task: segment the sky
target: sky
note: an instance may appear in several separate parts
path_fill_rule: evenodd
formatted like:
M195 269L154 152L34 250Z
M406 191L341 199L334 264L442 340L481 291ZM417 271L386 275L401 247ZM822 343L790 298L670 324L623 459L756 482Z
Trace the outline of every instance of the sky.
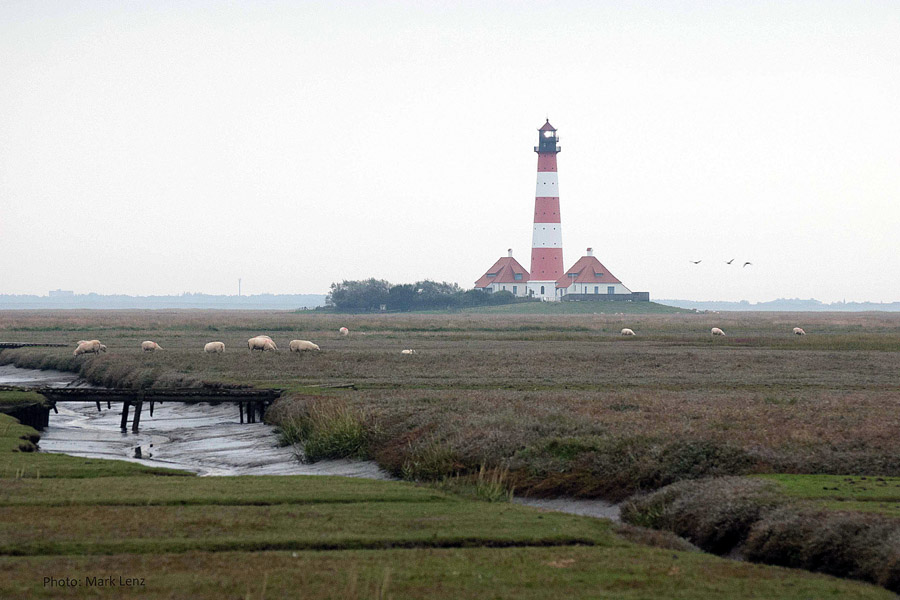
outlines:
M900 3L809 1L401 2L3 1L0 14L0 294L45 294L52 289L142 295L199 292L215 294L254 293L325 293L334 281L374 277L401 284L422 279L457 282L468 289L508 248L529 268L536 168L537 130L548 117L560 135L559 179L565 264L570 266L591 246L599 260L630 288L660 298L763 301L778 298L900 302Z

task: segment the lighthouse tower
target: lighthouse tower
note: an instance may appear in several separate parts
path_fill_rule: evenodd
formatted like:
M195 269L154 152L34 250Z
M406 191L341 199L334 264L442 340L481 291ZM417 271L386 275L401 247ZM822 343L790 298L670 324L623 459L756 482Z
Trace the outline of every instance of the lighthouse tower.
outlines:
M548 121L539 130L539 143L533 150L538 154L536 191L532 242L531 269L528 285L528 294L548 300L558 300L556 285L564 273L557 163L557 155L561 150L558 144L557 130Z

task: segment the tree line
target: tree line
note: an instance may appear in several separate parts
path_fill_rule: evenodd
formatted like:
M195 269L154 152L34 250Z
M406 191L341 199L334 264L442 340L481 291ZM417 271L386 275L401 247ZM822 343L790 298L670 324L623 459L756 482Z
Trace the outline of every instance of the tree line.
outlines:
M409 284L394 285L387 281L372 278L364 280L350 281L345 280L340 283L332 283L326 299L326 305L342 312L406 311L458 309L462 308L508 304L526 300L505 291L490 293L479 289L463 290L458 284L425 280Z

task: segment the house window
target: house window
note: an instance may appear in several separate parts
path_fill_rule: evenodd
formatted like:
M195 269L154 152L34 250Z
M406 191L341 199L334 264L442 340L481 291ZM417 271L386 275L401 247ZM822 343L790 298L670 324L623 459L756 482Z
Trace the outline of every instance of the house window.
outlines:
M607 291L607 293L611 295L615 294L615 287L613 286L608 286Z
M514 285L512 289L513 294L516 295L517 295L517 286Z
M545 294L545 286L541 286L540 290L540 294L543 295Z
M506 286L504 286L506 285L502 286L503 291L507 290L506 289Z
M489 277L494 277L498 274L496 272L494 273L487 273L486 276Z
M594 289L594 294L599 294L599 286L595 286Z
M522 280L523 276L521 273L518 273L514 274L514 278L517 282L518 281Z

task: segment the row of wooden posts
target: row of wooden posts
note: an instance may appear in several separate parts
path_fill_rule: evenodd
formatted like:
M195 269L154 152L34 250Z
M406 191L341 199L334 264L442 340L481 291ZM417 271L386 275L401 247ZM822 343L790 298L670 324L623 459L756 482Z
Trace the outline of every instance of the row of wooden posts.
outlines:
M248 400L246 401L238 401L238 405L241 424L248 423L262 422L264 418L265 412L271 402L266 400L256 401ZM134 405L134 413L132 423L132 431L136 434L139 430L139 426L143 405L145 400L140 397L134 400L124 400L120 426L122 430L127 430L128 419L130 407ZM152 418L154 405L156 402L163 403L160 401L150 401L150 415ZM100 410L100 402L98 399L97 404L98 410Z

